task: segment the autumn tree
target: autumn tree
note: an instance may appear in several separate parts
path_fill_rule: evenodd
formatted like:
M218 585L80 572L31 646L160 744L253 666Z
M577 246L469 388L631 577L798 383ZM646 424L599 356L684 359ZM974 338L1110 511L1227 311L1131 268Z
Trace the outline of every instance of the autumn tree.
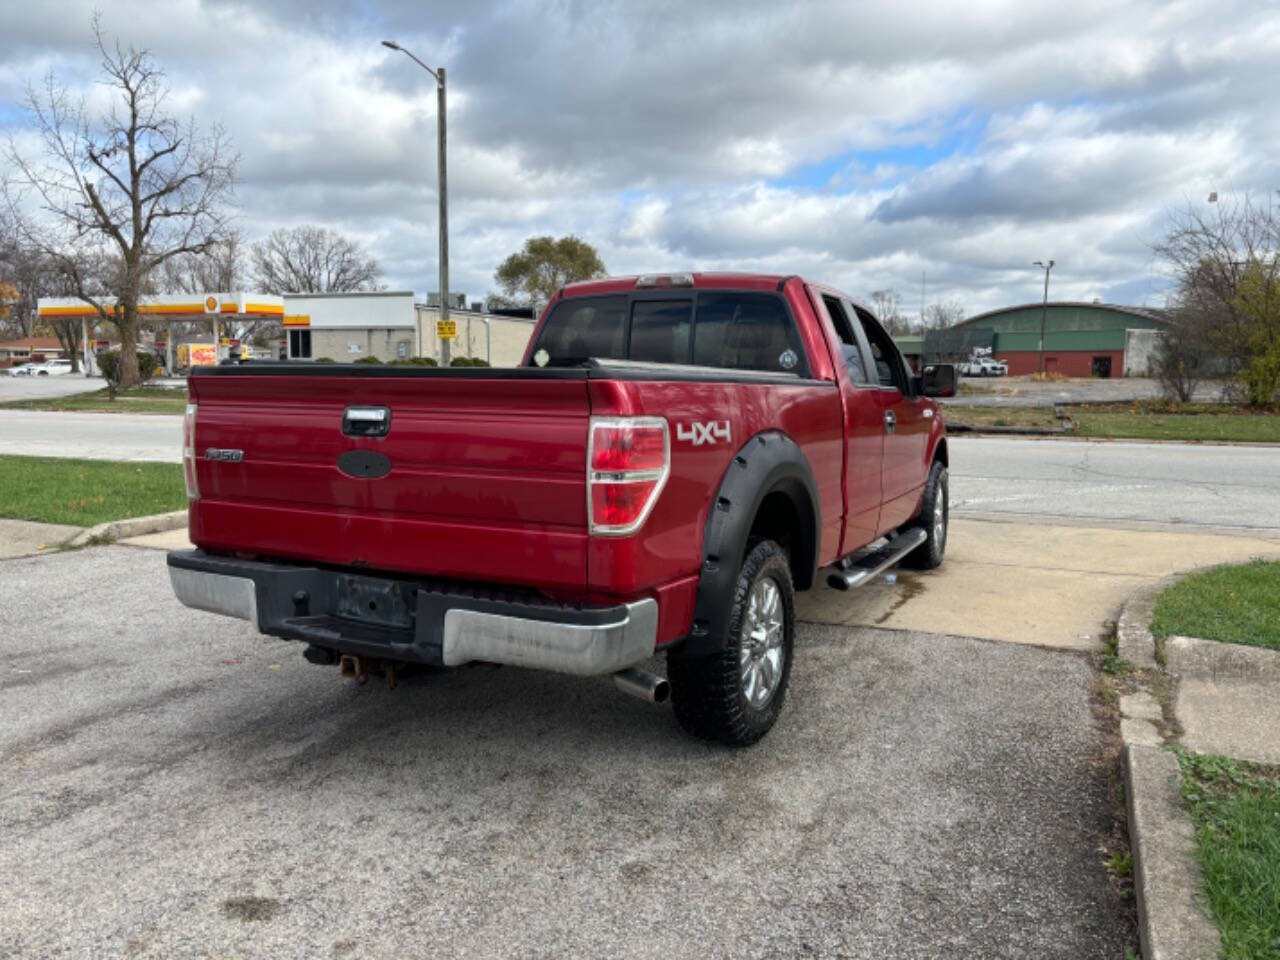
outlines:
M367 291L377 290L382 272L379 263L356 242L335 231L316 225L304 225L291 228L279 228L251 247L252 272L255 288L272 294Z
M1203 205L1190 204L1169 214L1166 235L1152 247L1177 284L1170 303L1171 326L1156 356L1157 362L1188 363L1193 353L1197 358L1196 369L1202 372L1212 369L1231 375L1237 393L1251 406L1265 406L1275 403L1280 383L1280 212L1271 196L1260 201L1246 195Z
M17 336L50 335L56 337L71 361L73 373L79 372L84 336L82 321L80 317L55 317L41 320L38 315L38 302L41 297L75 296L74 285L58 260L12 237L8 241L0 242L0 318ZM90 282L94 289L100 289L99 270L82 263L79 268L82 275L95 277Z
M6 205L27 241L57 263L77 297L92 305L103 319L115 325L121 341L120 385L127 388L140 382L136 356L140 298L153 272L175 257L205 252L228 236L228 220L224 205L232 190L236 160L219 126L204 134L192 119L180 120L168 112L168 82L148 51L107 41L96 15L91 24L110 106L101 114L92 113L82 98L76 98L49 73L41 86L28 88L26 103L41 150L32 157L11 137L4 153L13 172L5 184ZM106 287L98 287L85 266L114 262Z
M571 283L605 276L607 271L594 246L573 235L557 239L549 236L532 237L526 240L521 250L505 259L495 271L495 280L501 291L501 296L490 298L491 302L505 306L533 308L536 314L562 286Z

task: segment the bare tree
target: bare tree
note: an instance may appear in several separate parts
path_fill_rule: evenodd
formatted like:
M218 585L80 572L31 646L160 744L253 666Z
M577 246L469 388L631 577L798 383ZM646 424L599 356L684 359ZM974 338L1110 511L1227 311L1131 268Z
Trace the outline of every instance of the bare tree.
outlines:
M929 305L925 310L923 321L925 329L946 330L961 323L965 319L966 311L961 302L954 300L948 300Z
M901 309L902 298L895 290L888 288L873 291L871 295L873 306L877 317L892 336L909 332L910 324L902 314Z
M1267 405L1274 402L1280 373L1280 237L1280 212L1270 196L1260 202L1247 195L1240 197L1223 196L1214 203L1203 205L1190 204L1169 214L1167 234L1152 249L1169 269L1178 286L1171 302L1174 318L1169 351L1199 351L1199 370L1218 368L1234 377L1250 405ZM1176 396L1182 391L1169 389Z
M83 99L76 100L50 73L39 88L28 88L27 106L43 148L41 157L28 157L11 137L4 154L14 172L5 185L6 205L28 243L56 261L77 296L94 307L102 319L116 325L121 341L120 385L127 388L140 382L137 360L138 302L152 272L176 256L204 253L227 237L228 221L223 205L231 193L236 160L220 127L202 135L193 119L182 122L166 113L167 80L148 52L105 40L97 15L91 21L105 84L113 94L112 105L103 116L91 117ZM109 260L117 264L104 286L85 272L86 265L100 265Z
M189 294L234 292L243 288L246 277L245 257L242 238L237 230L230 230L226 237L200 253L185 253L170 259L163 266L156 280L164 292Z
M303 225L298 227L277 229L252 247L251 258L255 286L264 292L276 294L292 293L363 291L379 289L380 265L355 242L334 231L316 225Z

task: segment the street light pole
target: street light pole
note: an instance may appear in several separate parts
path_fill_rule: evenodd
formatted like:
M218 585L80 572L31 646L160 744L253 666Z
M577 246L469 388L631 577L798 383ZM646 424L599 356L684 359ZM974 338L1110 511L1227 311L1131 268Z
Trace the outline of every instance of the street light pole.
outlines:
M1042 318L1039 342L1039 351L1038 372L1044 374L1044 348L1046 328L1047 303L1050 271L1056 263L1051 258L1047 264L1041 261L1036 261L1033 265L1040 267L1045 271L1044 293L1042 305Z
M432 69L411 52L391 40L383 40L382 44L390 49L404 53L435 78L437 85L438 169L439 229L439 279L440 295L439 322L444 323L449 320L447 183L446 158L446 72L444 67ZM451 339L441 337L441 361L443 366L449 366L451 358Z

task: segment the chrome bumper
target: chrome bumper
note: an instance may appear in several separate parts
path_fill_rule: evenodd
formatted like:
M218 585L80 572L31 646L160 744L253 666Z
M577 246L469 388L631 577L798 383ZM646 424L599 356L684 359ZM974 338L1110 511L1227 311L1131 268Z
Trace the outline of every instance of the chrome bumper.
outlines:
M583 609L525 603L466 594L399 581L360 577L365 590L385 588L390 607L398 596L404 618L393 623L349 617L350 608L342 605L341 579L352 576L328 570L207 556L200 551L180 551L169 554L170 579L177 599L188 607L249 621L262 633L302 641L337 652L449 666L482 661L581 675L613 673L641 662L653 654L657 639L658 605L653 598L607 608Z

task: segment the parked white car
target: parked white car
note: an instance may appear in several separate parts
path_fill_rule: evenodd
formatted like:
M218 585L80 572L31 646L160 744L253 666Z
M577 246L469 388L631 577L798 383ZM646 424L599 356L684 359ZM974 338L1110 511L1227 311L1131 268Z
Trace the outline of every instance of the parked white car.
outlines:
M10 376L38 376L61 375L70 373L72 369L71 361L66 359L53 359L45 361L29 363L10 369Z
M966 362L957 365L958 372L964 376L976 377L995 376L1006 376L1008 372L1008 367L1006 363L987 356L972 357Z

